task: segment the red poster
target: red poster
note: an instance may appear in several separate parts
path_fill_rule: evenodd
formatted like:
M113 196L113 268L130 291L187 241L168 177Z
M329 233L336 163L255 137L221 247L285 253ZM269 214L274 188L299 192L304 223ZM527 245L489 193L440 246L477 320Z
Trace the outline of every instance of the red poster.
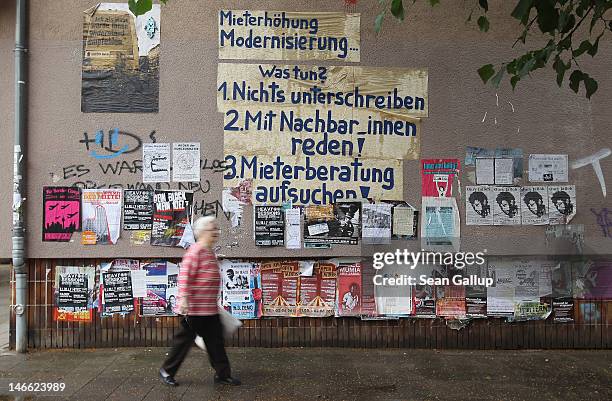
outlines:
M313 275L300 277L300 298L298 306L298 316L321 317L334 316L334 311L336 288L336 280L337 276L336 267L333 263L320 262L315 265Z
M336 316L361 316L362 298L362 288L361 284L362 280L361 276L362 268L361 263L355 263L353 264L340 264L337 269L338 273L337 284L338 289L337 294L337 307Z
M436 302L436 315L449 318L454 317L465 317L466 311L465 286L461 285L445 285L447 286L437 287L440 292Z
M460 162L458 159L423 159L421 172L422 176L422 197L452 197L452 185L455 176L459 174Z
M262 263L261 268L261 272L263 311L264 316L296 316L298 284L299 280L299 265L297 261L291 262L270 262Z

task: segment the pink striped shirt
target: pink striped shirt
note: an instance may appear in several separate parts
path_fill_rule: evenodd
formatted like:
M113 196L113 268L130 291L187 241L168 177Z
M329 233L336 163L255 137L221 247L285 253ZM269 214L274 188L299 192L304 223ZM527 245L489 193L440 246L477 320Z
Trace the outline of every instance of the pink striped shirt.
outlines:
M221 281L218 263L216 257L212 251L201 246L196 243L189 247L182 260L178 278L178 305L180 305L183 297L187 296L188 308L187 314L191 316L206 316L213 315L218 313L217 300Z

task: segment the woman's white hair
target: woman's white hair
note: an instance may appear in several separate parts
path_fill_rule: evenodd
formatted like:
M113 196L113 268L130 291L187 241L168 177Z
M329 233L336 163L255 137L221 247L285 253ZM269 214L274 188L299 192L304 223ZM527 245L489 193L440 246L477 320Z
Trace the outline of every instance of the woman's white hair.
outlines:
M206 216L200 217L194 222L192 227L195 239L198 240L201 235L207 229L208 225L212 224L216 222L216 218L213 216L208 215L210 216Z

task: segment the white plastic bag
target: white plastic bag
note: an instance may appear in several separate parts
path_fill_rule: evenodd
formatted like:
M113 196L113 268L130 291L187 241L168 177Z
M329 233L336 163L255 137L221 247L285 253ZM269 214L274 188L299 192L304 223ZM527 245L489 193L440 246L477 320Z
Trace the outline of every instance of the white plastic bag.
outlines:
M242 326L242 322L229 313L224 308L220 307L219 310L219 315L221 323L223 327L224 337L228 337L232 336L237 329ZM206 347L202 337L196 335L195 343L201 350L206 350Z
M223 308L219 308L219 315L221 323L223 327L224 337L226 338L230 337L242 326L242 322L238 319L232 315Z

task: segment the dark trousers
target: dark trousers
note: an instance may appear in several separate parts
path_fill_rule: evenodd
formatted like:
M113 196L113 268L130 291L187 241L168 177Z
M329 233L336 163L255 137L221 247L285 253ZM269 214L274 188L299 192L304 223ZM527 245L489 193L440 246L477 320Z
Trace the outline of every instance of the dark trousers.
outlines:
M225 378L231 376L230 364L224 346L223 330L219 315L212 315L210 316L191 316L181 318L179 331L175 336L173 345L168 357L162 367L168 374L174 377L194 343L196 335L201 336L205 343L210 363L215 370L218 377Z

